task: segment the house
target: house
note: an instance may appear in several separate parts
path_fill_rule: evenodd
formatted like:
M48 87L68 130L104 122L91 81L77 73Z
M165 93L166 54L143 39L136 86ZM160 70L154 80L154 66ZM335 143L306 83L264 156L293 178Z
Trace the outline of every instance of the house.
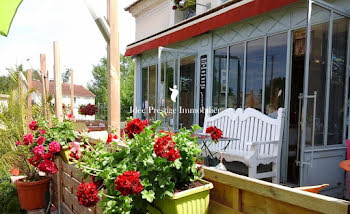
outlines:
M202 125L205 115L228 108L243 108L252 107L270 115L280 107L284 107L287 112L285 126L281 162L281 180L284 184L301 186L327 183L331 185L322 193L343 198L345 187L345 172L337 165L345 158L346 150L345 139L350 137L348 121L349 115L349 78L349 32L350 0L342 0L187 0L183 9L172 10L173 2L168 0L138 0L126 8L136 19L136 41L128 46L125 55L135 57L135 91L134 110L135 116L152 120L161 118L158 110L166 110L173 113L166 115L165 124L175 130L195 124ZM175 103L171 100L171 88L178 91Z
M90 116L80 115L79 112L79 108L81 105L94 104L95 104L95 95L89 90L83 86L81 85L74 85L74 115L76 119L81 120L95 120L95 116ZM71 89L70 84L66 83L62 83L62 102L66 108L66 111L70 113L71 98L70 93L71 95ZM36 91L33 96L33 100L38 103L41 102L42 86L41 82L37 80L33 80L32 85L33 83L33 89ZM54 81L50 81L49 84L49 92L52 96L54 93Z

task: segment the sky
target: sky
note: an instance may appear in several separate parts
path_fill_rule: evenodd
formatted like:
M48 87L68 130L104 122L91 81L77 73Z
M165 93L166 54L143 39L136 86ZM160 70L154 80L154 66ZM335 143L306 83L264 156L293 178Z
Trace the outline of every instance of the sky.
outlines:
M47 70L49 71L49 79L53 78L53 42L58 41L60 46L61 66L61 73L68 68L74 69L74 80L76 84L80 84L85 86L93 79L92 72L93 65L99 64L100 58L106 56L106 43L89 12L85 4L84 0L23 0L13 21L8 37L0 36L0 75L5 75L8 73L6 68L14 68L22 63L25 69L40 69L40 54L42 53L46 55ZM118 0L119 4L119 34L120 50L122 54L125 52L126 45L135 41L135 21L131 14L123 9L134 1L132 0ZM98 14L106 16L106 0L91 0L93 6Z

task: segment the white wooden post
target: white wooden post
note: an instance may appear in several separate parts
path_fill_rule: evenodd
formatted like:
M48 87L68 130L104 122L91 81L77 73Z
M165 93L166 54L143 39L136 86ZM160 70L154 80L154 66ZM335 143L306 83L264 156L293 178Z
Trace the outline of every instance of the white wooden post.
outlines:
M74 113L74 82L73 75L73 71L71 68L70 72L71 84L71 89L70 87L71 91L70 91L71 93L71 113L73 117Z
M46 81L47 77L46 66L46 58L45 54L40 54L41 73L41 77L42 91L42 104L43 114L46 120L47 118L48 120L48 111L46 103L47 99L48 91L46 89Z
M32 71L33 70L29 69L27 71L27 81L28 85L27 90L28 94L27 101L27 119L29 123L32 119L32 96L30 92L32 88Z
M121 108L120 103L120 62L119 47L118 24L118 0L108 0L108 17L110 28L110 39L108 49L108 68L109 72L108 85L108 126L109 130L116 130L118 134L120 131L120 112Z
M62 89L60 65L60 55L59 44L56 40L53 45L54 47L54 73L55 93L55 114L59 121L62 121L63 117L62 119Z

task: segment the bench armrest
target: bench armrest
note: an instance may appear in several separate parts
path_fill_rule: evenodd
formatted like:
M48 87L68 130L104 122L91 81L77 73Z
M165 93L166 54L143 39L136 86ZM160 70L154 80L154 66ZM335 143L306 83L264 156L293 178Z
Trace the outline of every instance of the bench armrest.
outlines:
M278 144L282 141L264 141L260 142L247 142L246 145L253 146L259 145L270 144Z

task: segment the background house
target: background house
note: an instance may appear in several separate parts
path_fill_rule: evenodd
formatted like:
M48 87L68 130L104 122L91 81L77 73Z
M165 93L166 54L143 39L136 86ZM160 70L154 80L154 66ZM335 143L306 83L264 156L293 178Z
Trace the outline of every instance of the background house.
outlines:
M80 115L78 111L79 111L79 106L84 105L91 104L95 104L95 95L89 90L83 86L81 85L74 85L74 115L76 119L81 120L95 120L95 116L88 116ZM62 101L66 108L69 113L70 111L70 104L71 100L70 96L71 90L70 84L66 83L62 83L62 94L63 98ZM36 80L33 80L33 88L36 92L34 93L33 98L34 102L41 102L41 97L42 89L41 82ZM49 92L50 94L54 94L54 81L50 81L49 84Z
M7 105L7 101L9 97L9 95L0 94L0 106L5 105Z

